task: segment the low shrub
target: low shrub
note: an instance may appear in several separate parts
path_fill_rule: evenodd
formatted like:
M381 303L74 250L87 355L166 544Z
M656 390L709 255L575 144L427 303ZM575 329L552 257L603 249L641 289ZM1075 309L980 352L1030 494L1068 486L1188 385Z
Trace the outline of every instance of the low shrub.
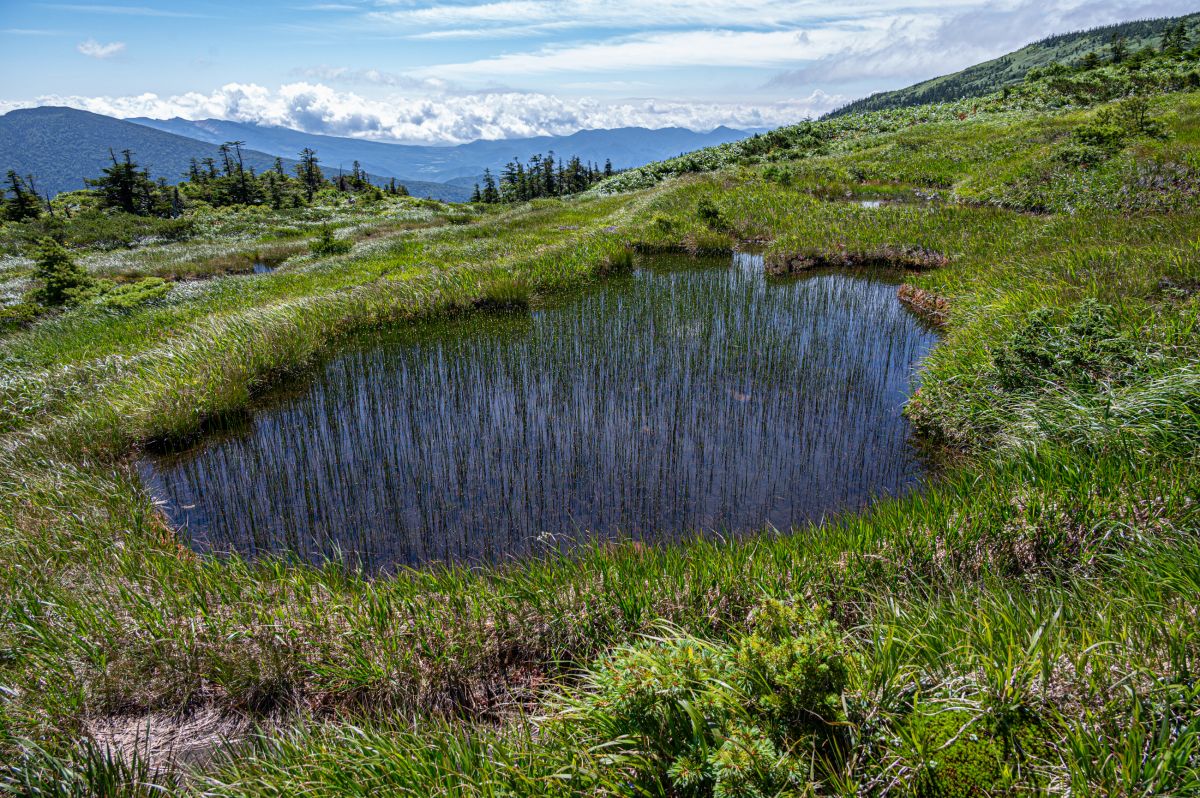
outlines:
M348 253L354 244L350 240L336 238L330 227L323 227L318 237L310 245L310 249L313 254L320 256L330 256Z
M958 710L911 716L899 732L902 748L902 759L910 776L907 792L915 798L987 798L1006 794L1007 778L1002 746L981 721L969 712Z
M35 277L42 284L32 292L32 299L49 307L76 304L92 296L95 288L95 280L75 262L63 246L51 238L43 238L35 259Z
M32 323L42 312L43 308L36 303L25 301L16 303L0 306L0 331L23 327Z
M826 618L825 612L771 601L758 608L749 633L731 643L717 644L681 636L625 648L600 661L588 675L587 688L555 722L598 745L621 747L636 765L638 785L672 794L707 797L777 795L806 789L812 766L808 756L836 744L836 723L842 719L841 698L848 675L846 644L836 624Z
M98 303L103 306L120 310L129 310L166 295L171 290L171 284L160 278L148 277L135 282L116 285L110 288L100 296Z
M993 372L996 382L1004 392L1027 393L1043 389L1050 383L1069 385L1086 385L1105 380L1119 380L1134 367L1136 356L1134 344L1118 330L1111 307L1089 299L1075 306L1064 323L1056 323L1052 310L1042 309L1029 313L1021 326L993 353Z
M712 201L705 197L700 200L697 206L696 215L698 219L711 229L720 229L724 224L723 216L720 210Z

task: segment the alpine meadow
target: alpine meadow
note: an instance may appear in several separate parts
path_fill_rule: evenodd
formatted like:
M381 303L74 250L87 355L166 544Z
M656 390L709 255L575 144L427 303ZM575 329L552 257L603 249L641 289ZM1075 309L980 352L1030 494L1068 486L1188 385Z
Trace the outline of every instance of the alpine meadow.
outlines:
M803 119L650 163L574 153L539 141L446 184L322 160L319 143L286 156L144 128L137 142L117 140L139 124L113 120L65 140L21 109L0 120L0 169L7 173L0 223L0 794L19 796L641 796L660 798L1200 796L1200 14L1158 18L1052 36L994 61ZM85 188L50 195L22 149L44 150L55 180L86 180ZM187 172L148 169L152 155ZM347 154L370 137L344 134Z

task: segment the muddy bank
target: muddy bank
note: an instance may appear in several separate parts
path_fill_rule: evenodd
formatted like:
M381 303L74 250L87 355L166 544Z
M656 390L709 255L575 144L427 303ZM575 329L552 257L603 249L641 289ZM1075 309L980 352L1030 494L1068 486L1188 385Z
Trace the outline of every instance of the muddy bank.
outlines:
M828 267L847 268L877 267L921 271L946 266L950 259L942 253L925 247L908 245L900 246L886 245L867 250L855 251L841 249L830 252L790 253L772 253L765 258L766 273L773 276L785 276L799 274L815 269Z

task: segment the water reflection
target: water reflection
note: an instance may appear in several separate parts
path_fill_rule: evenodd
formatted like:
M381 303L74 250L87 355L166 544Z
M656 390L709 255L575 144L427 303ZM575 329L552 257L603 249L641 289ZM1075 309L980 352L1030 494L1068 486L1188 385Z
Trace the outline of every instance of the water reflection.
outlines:
M758 256L738 255L733 265L658 258L633 275L524 315L485 315L433 322L369 336L327 363L304 389L280 394L256 409L251 420L189 452L143 460L143 476L198 549L249 554L290 552L316 561L339 552L369 569L436 560L493 561L590 536L660 540L702 531L731 532L789 525L865 504L873 495L903 491L922 476L901 411L917 363L936 339L897 302L894 283L828 271L794 281L767 281Z

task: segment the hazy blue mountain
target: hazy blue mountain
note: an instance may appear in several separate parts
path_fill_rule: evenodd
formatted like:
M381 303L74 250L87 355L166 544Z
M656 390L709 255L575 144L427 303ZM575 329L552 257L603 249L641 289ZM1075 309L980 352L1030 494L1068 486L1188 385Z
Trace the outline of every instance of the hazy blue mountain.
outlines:
M217 157L217 143L229 140L224 138L215 143L89 112L63 107L42 107L14 110L0 117L0 176L9 169L35 176L38 190L51 195L85 187L84 178L96 178L110 162L109 151L132 150L138 163L149 169L153 177L165 177L170 182L178 182L186 173L192 158ZM405 179L401 180L413 195L460 201L469 198L471 188ZM244 153L245 163L260 172L273 166L276 154L259 151L251 145ZM290 170L296 161L285 157L285 166ZM383 176L371 173L377 183Z
M495 172L512 159L526 160L533 154L553 151L560 156L575 156L601 164L610 158L616 168L633 167L686 152L748 137L750 133L725 127L702 133L680 128L651 129L636 127L579 131L570 135L474 142L452 146L408 145L305 133L289 128L210 119L194 121L177 118L165 120L138 118L129 121L215 144L238 139L254 150L293 158L305 145L314 149L326 169L340 166L348 170L356 159L369 173L401 179L420 179L470 187L487 167Z

